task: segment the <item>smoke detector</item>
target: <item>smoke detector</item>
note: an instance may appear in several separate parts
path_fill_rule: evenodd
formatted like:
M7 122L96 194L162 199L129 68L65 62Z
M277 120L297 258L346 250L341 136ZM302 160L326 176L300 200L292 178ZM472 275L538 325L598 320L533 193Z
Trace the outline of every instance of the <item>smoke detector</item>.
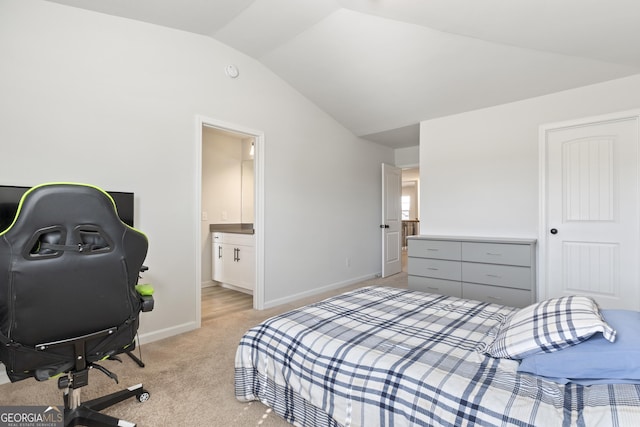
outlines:
M225 68L225 74L229 77L234 79L238 77L239 76L239 72L238 68L234 65L227 65Z

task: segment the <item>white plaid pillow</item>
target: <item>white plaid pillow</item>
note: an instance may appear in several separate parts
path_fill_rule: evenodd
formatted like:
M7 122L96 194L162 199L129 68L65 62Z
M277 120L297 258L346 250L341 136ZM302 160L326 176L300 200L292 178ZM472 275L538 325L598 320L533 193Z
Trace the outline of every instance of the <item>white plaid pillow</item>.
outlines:
M498 358L521 359L532 354L553 352L579 343L587 339L597 332L602 332L605 339L611 342L615 341L616 331L604 321L597 304L592 298L581 296L568 296L543 301L524 308L514 313L505 319L499 327L495 340L485 349L485 353Z

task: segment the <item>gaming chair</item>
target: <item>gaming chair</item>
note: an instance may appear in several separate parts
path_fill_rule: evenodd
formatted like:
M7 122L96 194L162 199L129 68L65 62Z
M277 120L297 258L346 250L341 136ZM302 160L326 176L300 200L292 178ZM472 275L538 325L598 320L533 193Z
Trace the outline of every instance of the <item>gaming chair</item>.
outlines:
M96 412L115 403L134 396L144 402L150 394L140 385L85 403L80 403L80 388L87 385L89 369L95 368L117 380L117 376L95 362L110 359L120 360L115 356L120 353L130 353L134 348L140 312L153 310L153 298L147 288L141 294L136 290L138 278L148 249L147 238L143 233L124 224L118 216L114 202L107 193L96 187L82 184L52 183L33 187L23 195L13 223L5 230L0 230L0 358L12 382L32 377L39 381L58 376L58 387L64 390L65 425L107 426L136 425Z

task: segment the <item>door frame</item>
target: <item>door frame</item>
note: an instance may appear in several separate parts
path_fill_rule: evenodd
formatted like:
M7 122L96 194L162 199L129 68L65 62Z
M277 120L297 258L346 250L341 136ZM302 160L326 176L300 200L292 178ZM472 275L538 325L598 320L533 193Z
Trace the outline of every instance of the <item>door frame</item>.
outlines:
M612 113L544 124L539 126L539 218L538 241L538 274L537 299L538 301L548 298L547 275L548 275L547 262L548 234L547 205L547 137L550 131L588 125L593 125L613 121L631 119L640 119L640 109ZM639 190L640 188L640 183L637 183ZM640 164L640 159L635 160Z
M244 126L229 123L200 115L196 115L194 172L194 184L195 192L194 197L195 213L195 249L196 317L197 327L201 327L201 304L202 264L201 260L202 246L201 231L202 223L201 219L202 203L202 128L205 126L225 131L243 134L254 138L254 229L256 257L255 262L256 281L253 296L253 308L259 310L264 309L264 156L264 133Z

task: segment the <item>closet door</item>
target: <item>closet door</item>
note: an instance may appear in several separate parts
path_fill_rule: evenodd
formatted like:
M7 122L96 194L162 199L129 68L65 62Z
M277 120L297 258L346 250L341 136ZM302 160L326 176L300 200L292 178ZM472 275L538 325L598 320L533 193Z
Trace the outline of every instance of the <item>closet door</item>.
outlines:
M618 118L547 129L545 134L546 154L546 228L544 238L546 242L546 297L554 297L574 294L591 295L605 308L640 309L639 251L640 229L638 177L638 116Z

